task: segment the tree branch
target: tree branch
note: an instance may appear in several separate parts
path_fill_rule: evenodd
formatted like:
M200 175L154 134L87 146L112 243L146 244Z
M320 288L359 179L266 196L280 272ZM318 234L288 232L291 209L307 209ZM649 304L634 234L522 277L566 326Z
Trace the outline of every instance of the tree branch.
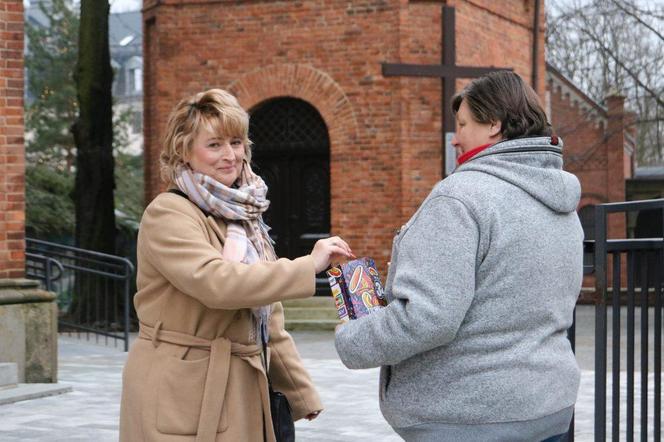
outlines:
M622 4L617 0L610 0L612 4L623 12L631 17L646 28L654 33L660 40L664 41L664 35L662 34L648 23L646 22L639 16L632 11L629 10Z
M587 17L583 16L583 20L586 22L586 26L582 29L580 31L589 37L595 43L602 53L606 55L610 58L620 67L642 88L656 101L659 106L664 107L664 102L657 92L653 90L647 85L641 81L637 74L632 71L621 59L603 43L602 39L592 33L589 29L592 29L591 25L588 21Z

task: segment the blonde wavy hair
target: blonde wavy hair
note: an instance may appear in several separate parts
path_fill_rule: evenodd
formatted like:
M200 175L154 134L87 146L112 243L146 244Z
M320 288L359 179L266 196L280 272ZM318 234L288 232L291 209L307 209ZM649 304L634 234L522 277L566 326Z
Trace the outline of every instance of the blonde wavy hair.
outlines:
M251 142L248 137L249 121L249 115L240 105L235 97L227 91L220 89L211 89L196 94L179 102L172 111L168 119L163 147L159 158L161 179L168 184L173 183L177 167L186 163L194 140L201 129L206 129L221 138L238 138L243 140L245 151L245 157L248 164L251 160Z

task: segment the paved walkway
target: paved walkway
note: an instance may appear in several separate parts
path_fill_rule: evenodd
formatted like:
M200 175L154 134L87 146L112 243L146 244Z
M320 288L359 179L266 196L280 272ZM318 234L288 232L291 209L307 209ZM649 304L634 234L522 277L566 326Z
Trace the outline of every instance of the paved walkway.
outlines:
M127 355L118 349L61 336L59 340L60 364L59 381L73 387L73 392L62 395L0 406L0 442L24 441L116 441L118 437L118 421L121 386L121 371ZM388 442L401 440L384 421L379 411L377 399L378 383L378 369L353 371L345 368L336 357L332 332L295 332L293 334L304 361L321 393L326 410L319 418L311 422L297 422L297 441L344 441L367 440ZM581 388L576 410L576 441L592 441L594 383L593 360L587 355L592 352L593 314L591 307L581 307L578 314L577 349L584 354L578 358L583 371ZM639 401L638 395L635 399L637 417ZM624 391L625 380L623 372L622 386Z

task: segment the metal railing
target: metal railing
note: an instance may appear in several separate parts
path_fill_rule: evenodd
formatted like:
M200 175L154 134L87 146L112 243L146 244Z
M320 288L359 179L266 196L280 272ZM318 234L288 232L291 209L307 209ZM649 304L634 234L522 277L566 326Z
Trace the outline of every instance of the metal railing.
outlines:
M595 412L594 433L595 441L605 441L607 436L608 320L608 306L611 306L611 439L633 441L637 430L635 418L635 378L637 374L635 360L638 352L640 375L640 399L638 427L641 441L647 440L651 429L651 440L661 441L661 370L662 306L662 274L664 270L664 239L658 238L607 240L607 216L611 214L653 209L664 210L664 199L654 200L596 205L595 220L594 268L596 301L595 308ZM638 304L640 318L640 345L637 352L635 342L636 332L635 319ZM621 355L623 351L626 359L625 384L624 394L621 388ZM649 353L652 349L653 391L649 390ZM624 405L625 418L624 439L621 438L621 414ZM650 312L654 323L652 340L654 348L650 348ZM621 337L621 316L625 319L626 337ZM652 421L649 420L649 405L652 400Z
M40 280L44 286L44 289L50 292L54 291L55 282L61 278L64 272L64 268L60 262L52 258L37 254L26 252L26 274L30 278Z
M28 238L26 242L26 277L41 281L45 289L56 293L59 312L59 331L82 336L89 340L92 335L98 341L102 336L107 343L110 338L116 346L118 341L124 342L124 350L128 351L130 324L130 298L131 282L134 276L134 266L128 259L121 257Z

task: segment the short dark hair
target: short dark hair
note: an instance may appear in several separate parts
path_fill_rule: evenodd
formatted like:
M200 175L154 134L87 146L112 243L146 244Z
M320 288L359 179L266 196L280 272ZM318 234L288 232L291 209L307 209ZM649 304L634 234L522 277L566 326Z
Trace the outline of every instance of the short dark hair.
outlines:
M455 116L461 104L465 100L473 117L477 122L484 123L501 122L501 134L506 139L511 139L532 136L549 136L553 135L553 129L541 105L539 98L533 89L523 81L519 75L509 71L497 71L472 81L460 92L453 97L452 109Z

